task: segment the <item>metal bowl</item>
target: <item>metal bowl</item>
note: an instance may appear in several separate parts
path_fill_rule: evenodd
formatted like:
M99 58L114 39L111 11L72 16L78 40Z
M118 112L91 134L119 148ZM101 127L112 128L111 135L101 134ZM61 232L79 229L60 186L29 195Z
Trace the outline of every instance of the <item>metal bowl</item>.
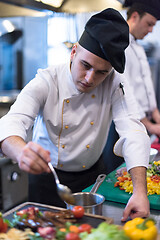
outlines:
M78 193L74 193L73 195L75 199L75 204L73 205L69 204L66 202L67 209L71 209L75 206L80 205L78 206L83 206L85 213L89 213L93 214L102 215L102 205L105 200L104 196L103 196L100 194L88 192L82 192Z

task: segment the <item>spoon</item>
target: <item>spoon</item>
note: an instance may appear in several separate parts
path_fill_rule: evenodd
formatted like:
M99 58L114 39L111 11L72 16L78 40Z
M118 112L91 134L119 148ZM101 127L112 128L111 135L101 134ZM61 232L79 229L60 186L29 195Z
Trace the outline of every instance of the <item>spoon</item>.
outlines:
M70 188L67 187L67 186L60 184L60 182L55 170L52 165L50 161L48 164L48 165L53 174L55 178L56 186L57 184L57 189L58 193L62 200L68 203L73 205L75 202L75 200Z

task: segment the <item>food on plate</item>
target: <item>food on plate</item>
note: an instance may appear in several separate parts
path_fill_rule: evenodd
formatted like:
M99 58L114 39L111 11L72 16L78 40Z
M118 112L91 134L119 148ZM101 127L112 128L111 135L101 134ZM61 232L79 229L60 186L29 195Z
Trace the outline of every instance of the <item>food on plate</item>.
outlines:
M12 229L9 229L7 233L0 233L0 239L3 240L30 240L32 239L28 236L34 236L34 233L30 230L32 229L26 229L23 231L19 230L15 228L10 228ZM39 238L39 240L43 240L41 239ZM36 238L34 239L36 240Z
M156 240L158 235L158 230L155 224L155 223L154 219L150 218L147 218L145 219L137 217L138 218L136 218L125 223L124 227L123 228L125 232L125 234L130 238L128 239L135 240Z
M150 195L155 194L160 195L160 161L155 161L151 163L150 163L149 167L147 170L147 194ZM126 167L125 167L118 169L116 172L116 176L117 180L115 184L114 183L114 187L118 187L122 190L129 193L133 193L133 186L131 176L127 171Z
M40 227L49 227L47 226L54 227L64 227L66 222L68 221L74 223L72 222L76 222L76 220L72 211L70 210L63 210L55 212L49 211L45 211L41 212L37 207L28 207L28 208L14 213L13 217L12 226L15 226L19 228L19 229L30 228L34 231L37 231L37 228Z
M15 229L17 228L12 228L6 233L1 233L0 235L0 239L3 240L93 240L97 239L106 240L129 240L129 239L125 234L124 230L119 228L118 226L113 224L109 224L105 222L100 223L98 227L96 228L92 228L92 226L88 224L77 224L72 225L72 223L67 222L64 228L58 228L54 229L53 227L46 227L42 228L42 227L38 228L36 233L32 231L33 230L27 228L23 230ZM75 232L71 230L73 229L75 230L74 226L78 228L78 232Z
M113 224L109 224L105 221L101 222L97 227L93 227L91 224L83 222L83 217L80 219L75 219L75 222L70 222L70 211L66 210L60 210L56 212L50 211L41 211L36 207L28 207L28 208L15 212L13 220L10 221L2 217L2 220L7 223L8 231L5 233L0 233L0 240L98 240L128 240L141 239L139 238L133 238L132 234L137 237L137 229L144 232L145 237L148 233L149 238L151 236L153 237L148 239L155 240L153 236L157 236L157 229L154 220L149 218L145 220L141 218L135 222L131 220L126 223L124 227L115 225ZM23 219L26 219L37 222L39 217L41 219L45 218L45 225L41 225L36 227L36 232L34 228L27 227L22 229L16 229L20 226L16 224ZM49 219L55 219L56 217L62 219L62 215L64 218L69 217L68 220L64 219L63 226L58 225L54 225ZM146 237L142 239L147 239ZM47 217L48 223L46 220Z

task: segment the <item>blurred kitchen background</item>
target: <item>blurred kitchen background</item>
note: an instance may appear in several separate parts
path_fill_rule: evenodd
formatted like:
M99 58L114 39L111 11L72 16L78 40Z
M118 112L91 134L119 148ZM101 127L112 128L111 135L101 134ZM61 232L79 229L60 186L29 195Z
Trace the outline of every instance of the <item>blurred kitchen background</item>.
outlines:
M35 75L38 68L45 68L50 65L60 63L64 61L69 57L72 46L79 38L83 30L85 24L91 15L106 8L111 7L117 9L126 19L126 9L122 9L122 0L46 0L42 1L38 0L0 0L0 117L7 113L11 105L15 100L20 91ZM27 174L23 172L9 159L2 156L0 160L0 211L5 211L22 202L27 200L27 189L28 183ZM158 105L160 108L160 73L160 24L158 21L153 32L146 37L141 43L144 47L148 57L152 73Z

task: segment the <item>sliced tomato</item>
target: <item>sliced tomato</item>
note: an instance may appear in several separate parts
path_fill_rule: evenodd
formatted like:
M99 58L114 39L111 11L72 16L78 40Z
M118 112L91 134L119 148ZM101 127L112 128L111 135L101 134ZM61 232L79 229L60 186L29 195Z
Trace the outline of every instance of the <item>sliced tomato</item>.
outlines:
M65 240L80 240L80 238L78 234L76 233L70 232L72 233L67 233L65 237Z
M24 209L17 212L16 214L22 218L35 219L35 215L36 217L39 212L39 209L36 207L29 207L26 209Z
M90 233L92 228L93 227L89 224L82 224L78 227L80 232L86 232Z
M82 218L84 214L84 208L81 206L77 206L73 207L72 211L75 218Z
M21 210L17 212L16 211L16 215L21 216L21 217L27 214L27 209L22 209L24 210Z

